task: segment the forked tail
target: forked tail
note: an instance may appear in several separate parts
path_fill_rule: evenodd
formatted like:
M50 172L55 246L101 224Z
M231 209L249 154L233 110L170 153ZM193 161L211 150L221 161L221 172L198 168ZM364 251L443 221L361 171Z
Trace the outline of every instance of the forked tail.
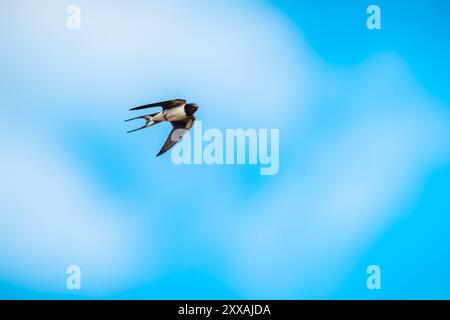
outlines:
M133 118L132 118L125 120L125 122L138 119L144 119L146 120L146 124L143 126L126 132L129 133L143 129L147 128L151 126L160 122L162 121L156 121L152 120L152 117L159 113L152 113L154 114L150 114Z

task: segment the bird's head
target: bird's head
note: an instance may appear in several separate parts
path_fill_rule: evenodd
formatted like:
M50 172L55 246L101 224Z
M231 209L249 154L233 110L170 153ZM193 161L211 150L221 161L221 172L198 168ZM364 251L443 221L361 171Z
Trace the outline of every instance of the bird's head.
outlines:
M191 104L186 104L185 107L185 111L186 115L190 116L192 115L198 110L199 106L197 104L193 103Z

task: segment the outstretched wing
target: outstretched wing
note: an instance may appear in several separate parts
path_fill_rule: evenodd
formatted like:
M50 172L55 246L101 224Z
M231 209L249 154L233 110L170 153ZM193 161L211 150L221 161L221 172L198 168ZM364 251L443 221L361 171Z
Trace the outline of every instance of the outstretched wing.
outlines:
M186 104L186 100L182 99L175 99L171 100L144 105L136 107L129 110L138 110L155 107L162 107L163 110L176 107L179 106L185 105Z
M192 128L193 124L194 124L195 118L194 116L191 116L186 119L181 121L172 121L171 123L173 127L170 133L163 146L157 155L158 156L162 155L164 153L174 146L184 135L188 130Z

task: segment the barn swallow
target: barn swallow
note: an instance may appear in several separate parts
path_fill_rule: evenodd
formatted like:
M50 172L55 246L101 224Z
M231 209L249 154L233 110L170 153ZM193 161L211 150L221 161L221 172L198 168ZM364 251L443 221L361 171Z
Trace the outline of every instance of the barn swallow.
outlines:
M129 110L139 110L156 107L161 107L162 111L125 120L125 121L129 121L137 119L145 119L146 123L145 125L136 129L128 131L128 133L143 129L154 125L161 122L170 122L172 125L172 129L162 148L156 156L160 156L174 146L182 137L193 126L195 119L194 113L198 110L199 106L194 103L187 104L185 99L175 99L166 101L154 103L133 108Z

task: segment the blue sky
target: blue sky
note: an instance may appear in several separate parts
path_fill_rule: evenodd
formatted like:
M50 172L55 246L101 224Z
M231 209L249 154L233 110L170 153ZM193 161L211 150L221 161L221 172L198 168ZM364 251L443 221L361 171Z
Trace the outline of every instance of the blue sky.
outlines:
M0 69L0 171L0 298L139 298L158 299L223 298L311 299L450 298L449 211L450 143L449 46L448 5L446 1L314 1L193 1L188 4L178 1L131 1L123 4L80 0L82 29L70 32L65 26L69 1L3 1L0 5ZM133 135L126 135L129 107L180 96L201 105L198 115L205 128L280 129L280 172L274 176L261 176L255 165L175 166L169 156L154 157L170 129L162 124ZM382 30L369 31L366 27L366 7L374 2L382 9ZM82 290L66 289L66 266L78 264L82 271ZM378 264L382 271L382 290L366 289L366 266Z

